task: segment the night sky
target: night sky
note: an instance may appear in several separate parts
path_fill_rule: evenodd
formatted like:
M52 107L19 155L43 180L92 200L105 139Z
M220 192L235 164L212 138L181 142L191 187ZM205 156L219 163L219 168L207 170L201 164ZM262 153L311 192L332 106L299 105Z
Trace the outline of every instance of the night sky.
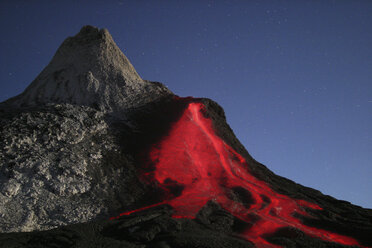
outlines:
M76 34L82 26L88 24L108 29L115 41L132 63L142 78L163 83L175 93L181 96L207 97L216 101L224 108L228 122L239 139L254 158L276 173L303 185L317 189L323 193L365 207L372 208L372 14L372 0L302 1L298 0L286 1L207 1L197 0L141 1L42 1L11 1L1 0L0 5L0 101L21 93L49 62L59 46L65 38Z

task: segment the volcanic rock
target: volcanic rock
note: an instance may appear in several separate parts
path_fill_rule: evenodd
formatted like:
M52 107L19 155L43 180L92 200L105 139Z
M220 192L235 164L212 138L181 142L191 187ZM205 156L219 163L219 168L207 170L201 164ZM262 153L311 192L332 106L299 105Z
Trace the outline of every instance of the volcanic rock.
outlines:
M135 129L130 118L131 113L147 104L173 95L166 87L159 83L142 80L129 61L116 45L107 30L85 25L76 36L67 38L62 44L50 63L23 93L0 104L0 216L0 231L5 232L44 230L68 224L88 221L130 204L136 199L132 195L141 192L140 186L127 192L132 186L124 187L124 185L135 185L133 156L120 144L130 136ZM130 142L125 142L128 147Z
M53 103L68 103L78 105L92 106L104 112L114 112L143 105L165 95L172 94L166 87L161 84L142 80L130 62L117 46L109 33L106 29L100 29L90 26L84 26L76 36L67 38L59 48L50 63L26 89L23 93L6 101L6 103L15 106L35 106L40 104Z

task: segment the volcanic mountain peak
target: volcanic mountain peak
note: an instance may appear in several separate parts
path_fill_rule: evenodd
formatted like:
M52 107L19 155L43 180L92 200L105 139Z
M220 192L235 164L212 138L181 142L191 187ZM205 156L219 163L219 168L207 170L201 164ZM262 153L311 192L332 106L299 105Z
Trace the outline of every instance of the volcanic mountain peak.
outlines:
M97 69L101 70L105 69L112 72L121 73L125 76L125 78L131 81L140 81L141 79L130 62L117 46L107 29L101 29L91 26L84 26L76 36L67 38L58 49L53 61L59 65L79 64L79 69L93 71Z
M372 211L335 199L276 175L251 157L236 137L226 121L223 109L210 99L175 96L161 84L142 80L106 30L86 26L75 36L66 39L50 63L24 92L0 105L0 247L119 247L193 247L220 248L255 247L259 248L304 247L372 247ZM107 118L107 113L121 118ZM36 107L22 109L23 105Z
M78 34L72 37L68 37L59 48L50 63L26 89L23 93L9 100L5 103L17 106L25 106L52 103L68 103L80 105L94 106L106 112L122 112L129 108L136 107L165 96L173 94L166 87L160 84L142 80L130 62L117 46L109 33L106 29L100 29L90 26L84 26Z

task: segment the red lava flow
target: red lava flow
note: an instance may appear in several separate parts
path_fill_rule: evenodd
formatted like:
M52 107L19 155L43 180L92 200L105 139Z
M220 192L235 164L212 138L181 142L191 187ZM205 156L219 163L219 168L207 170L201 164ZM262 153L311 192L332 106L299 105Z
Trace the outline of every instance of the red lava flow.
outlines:
M303 208L321 210L321 206L302 200L294 199L274 191L264 182L258 179L249 173L248 164L243 157L226 144L221 138L216 135L211 120L203 115L205 108L203 104L198 102L193 102L188 105L181 117L172 127L168 135L151 149L150 158L155 164L155 170L145 177L155 180L166 193L166 199L162 202L124 213L119 216L126 215L164 204L170 205L174 210L173 218L194 218L199 211L207 202L212 200L234 216L250 226L239 235L252 242L258 247L282 247L268 242L263 237L273 233L280 228L287 227L297 228L308 235L320 239L345 245L360 245L356 240L352 238L302 224L300 220L292 216L296 213L305 216L310 216ZM249 204L235 200L231 196L232 189L238 191L249 199Z

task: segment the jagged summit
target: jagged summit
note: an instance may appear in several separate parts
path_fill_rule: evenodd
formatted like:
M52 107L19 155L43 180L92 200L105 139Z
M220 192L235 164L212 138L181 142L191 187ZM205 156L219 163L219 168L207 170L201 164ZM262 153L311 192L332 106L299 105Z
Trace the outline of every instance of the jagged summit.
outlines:
M84 26L77 35L66 39L59 48L50 63L26 89L23 93L4 102L14 106L29 106L50 103L68 103L80 105L94 106L106 112L120 112L128 108L135 107L172 93L164 86L160 84L142 80L130 62L117 46L109 33L106 29L101 29L91 26Z

